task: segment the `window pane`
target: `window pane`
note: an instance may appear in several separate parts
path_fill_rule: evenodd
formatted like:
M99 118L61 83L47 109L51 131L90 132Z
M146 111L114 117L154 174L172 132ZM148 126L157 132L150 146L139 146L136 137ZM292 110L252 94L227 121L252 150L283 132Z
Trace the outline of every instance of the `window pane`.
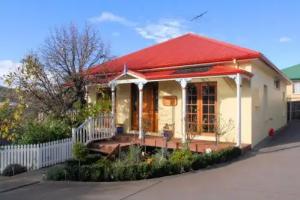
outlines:
M214 124L215 122L215 116L214 115L210 115L209 118L209 122L210 124Z
M209 94L209 90L208 86L202 86L202 95L205 96Z
M202 123L208 123L208 115L203 115L203 118L202 121L203 119Z
M208 106L204 105L203 106L203 114L207 114L208 112Z
M214 105L210 105L209 108L209 112L210 114L214 114L215 112L215 106Z
M213 86L209 86L209 94L213 94L214 96L215 92L215 87Z
M202 131L205 133L206 132L208 132L208 125L205 125L205 123L202 127Z
M209 96L209 104L214 104L215 100L215 96Z
M294 93L300 93L300 82L296 82L293 84L294 88Z
M203 98L203 102L201 103L206 104L208 104L208 96L203 96L202 100Z
M214 132L214 125L209 125L208 128L208 132Z

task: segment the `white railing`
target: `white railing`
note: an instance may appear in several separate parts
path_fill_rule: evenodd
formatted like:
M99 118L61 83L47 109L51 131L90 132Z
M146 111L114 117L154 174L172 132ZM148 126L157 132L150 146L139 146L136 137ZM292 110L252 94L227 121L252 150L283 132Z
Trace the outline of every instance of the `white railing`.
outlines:
M81 142L85 144L89 143L89 142L97 140L110 138L114 136L115 130L114 124L113 121L114 119L112 114L102 114L95 118L90 117L82 124L77 128L73 128L72 131L72 136L73 142Z
M64 162L65 161L72 158L72 139L70 138L49 142L47 143L23 145L12 145L0 146L0 173L5 169L5 167L11 164L19 164L23 166L27 167L28 170L34 170Z

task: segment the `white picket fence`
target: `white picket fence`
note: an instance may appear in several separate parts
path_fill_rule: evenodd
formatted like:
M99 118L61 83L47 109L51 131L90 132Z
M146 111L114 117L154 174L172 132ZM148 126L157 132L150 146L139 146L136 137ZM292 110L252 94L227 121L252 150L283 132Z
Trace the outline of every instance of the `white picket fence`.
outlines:
M23 166L27 167L28 170L34 170L64 162L65 161L72 158L72 138L65 139L44 143L32 145L14 145L0 146L0 173L10 164L19 164Z

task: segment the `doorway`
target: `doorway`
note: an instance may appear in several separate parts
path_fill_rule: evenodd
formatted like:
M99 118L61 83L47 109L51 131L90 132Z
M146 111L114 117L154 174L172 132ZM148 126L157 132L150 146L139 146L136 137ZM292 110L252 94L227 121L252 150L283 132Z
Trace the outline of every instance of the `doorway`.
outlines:
M150 132L157 132L158 130L158 84L156 83L148 83L144 86L143 91L143 103L142 108L143 106L142 118L143 126L143 130ZM132 84L131 87L131 114L132 112L131 119L131 126L132 130L138 130L139 128L138 120L139 118L139 93L138 88L136 84Z

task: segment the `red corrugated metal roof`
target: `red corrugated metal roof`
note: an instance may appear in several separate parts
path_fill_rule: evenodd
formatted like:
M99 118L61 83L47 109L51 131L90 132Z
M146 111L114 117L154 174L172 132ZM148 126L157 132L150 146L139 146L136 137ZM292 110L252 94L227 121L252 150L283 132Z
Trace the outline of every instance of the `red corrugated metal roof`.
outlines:
M179 66L226 61L230 61L234 59L242 59L261 58L261 53L256 51L244 48L198 35L189 33L189 34L184 35L167 41L135 52L115 59L100 65L91 68L88 72L89 74L106 73L112 72L113 73L122 71L125 63L130 70L136 71L148 69L154 69L168 67Z

